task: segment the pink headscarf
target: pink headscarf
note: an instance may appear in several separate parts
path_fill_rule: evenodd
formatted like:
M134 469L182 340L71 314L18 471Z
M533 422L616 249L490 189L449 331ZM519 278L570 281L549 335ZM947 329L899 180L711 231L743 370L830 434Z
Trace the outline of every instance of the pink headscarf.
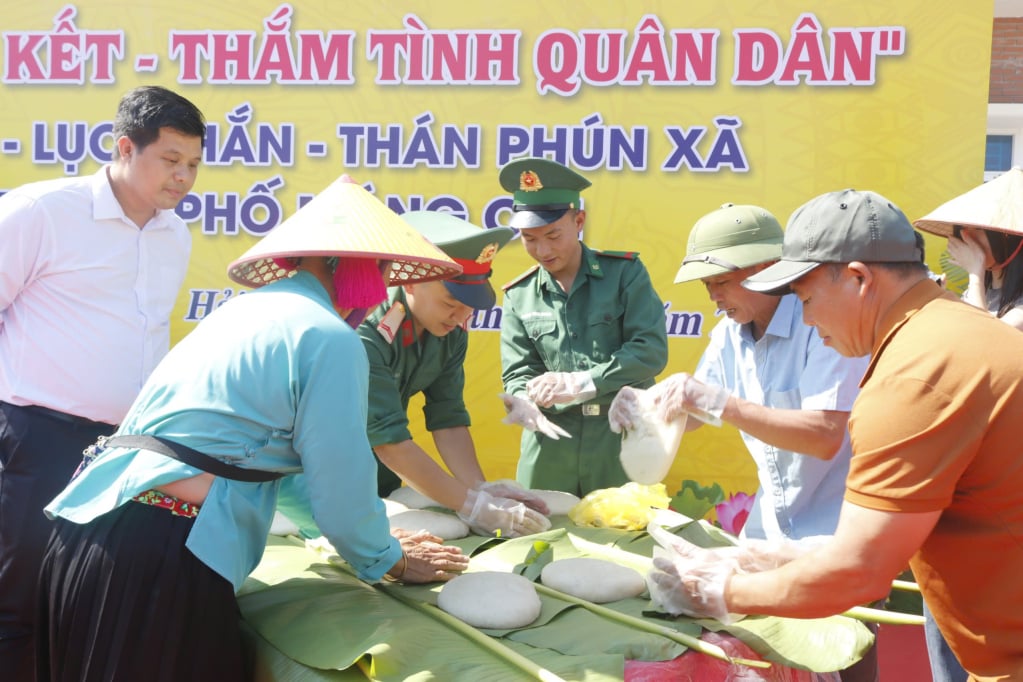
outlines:
M338 309L352 309L345 319L352 328L357 327L365 318L369 310L385 300L387 296L387 290L383 275L390 269L390 262L367 258L342 257L337 259L332 280L334 287L334 303ZM274 258L274 263L285 270L293 270L297 264L294 259Z

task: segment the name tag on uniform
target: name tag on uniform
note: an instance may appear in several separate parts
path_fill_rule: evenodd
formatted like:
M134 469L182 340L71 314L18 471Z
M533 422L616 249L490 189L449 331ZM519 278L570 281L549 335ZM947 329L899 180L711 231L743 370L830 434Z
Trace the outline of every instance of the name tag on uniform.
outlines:
M583 404L582 407L582 414L585 416L599 416L601 411L600 408L602 407L598 404Z
M405 307L401 302L395 301L376 327L378 332L389 344L393 343L401 323L404 319L405 315Z

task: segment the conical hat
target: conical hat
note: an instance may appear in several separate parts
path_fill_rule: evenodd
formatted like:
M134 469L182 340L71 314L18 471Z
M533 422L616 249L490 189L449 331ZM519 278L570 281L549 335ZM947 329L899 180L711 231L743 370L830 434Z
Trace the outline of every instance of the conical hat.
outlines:
M331 184L290 217L272 230L243 255L228 266L229 277L240 284L256 287L290 276L292 272L275 263L274 259L314 256L362 257L393 261L389 284L394 285L445 279L460 274L462 270L460 266L361 186L342 177Z
M999 176L943 204L924 217L914 222L914 226L924 231L947 237L952 235L954 225L998 231L1015 234L1023 234L1023 170L1015 167Z

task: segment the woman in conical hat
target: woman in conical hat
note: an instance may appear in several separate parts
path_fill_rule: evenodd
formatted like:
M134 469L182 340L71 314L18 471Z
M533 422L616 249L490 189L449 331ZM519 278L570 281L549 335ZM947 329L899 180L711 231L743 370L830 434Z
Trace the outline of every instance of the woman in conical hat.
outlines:
M1023 330L1023 188L1023 172L1017 167L949 201L914 223L918 229L948 237L948 251L953 261L965 270L968 276L968 283L962 297L964 301L990 312L1010 325Z
M259 287L293 275L297 269L314 272L318 279L330 278L330 284L322 282L338 307L364 315L365 309L377 305L386 298L386 286L446 279L462 272L460 266L347 176L344 175L228 266L228 275L236 282L253 287ZM361 319L349 319L350 326L357 327ZM380 267L387 273L387 282L380 278Z
M56 525L44 564L39 610L42 614L37 652L37 679L147 679L156 665L161 679L218 680L244 679L236 592L260 560L278 499L302 528L321 532L362 579L426 582L450 579L468 567L466 556L432 536L392 537L383 504L376 494L376 464L366 436L368 364L361 340L345 319L384 299L386 281L411 282L456 275L461 268L361 187L338 180L269 234L229 267L231 278L258 288L231 299L208 316L164 358L144 386L113 440L95 445L92 459L46 509ZM305 471L304 485L283 487L274 476Z

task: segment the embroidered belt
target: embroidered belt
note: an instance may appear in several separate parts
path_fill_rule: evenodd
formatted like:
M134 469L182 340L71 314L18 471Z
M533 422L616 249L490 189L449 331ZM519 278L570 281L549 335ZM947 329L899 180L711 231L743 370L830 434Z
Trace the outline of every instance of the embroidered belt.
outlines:
M131 499L134 501L168 510L174 515L189 518L194 518L198 515L201 506L187 502L153 489L149 489Z

